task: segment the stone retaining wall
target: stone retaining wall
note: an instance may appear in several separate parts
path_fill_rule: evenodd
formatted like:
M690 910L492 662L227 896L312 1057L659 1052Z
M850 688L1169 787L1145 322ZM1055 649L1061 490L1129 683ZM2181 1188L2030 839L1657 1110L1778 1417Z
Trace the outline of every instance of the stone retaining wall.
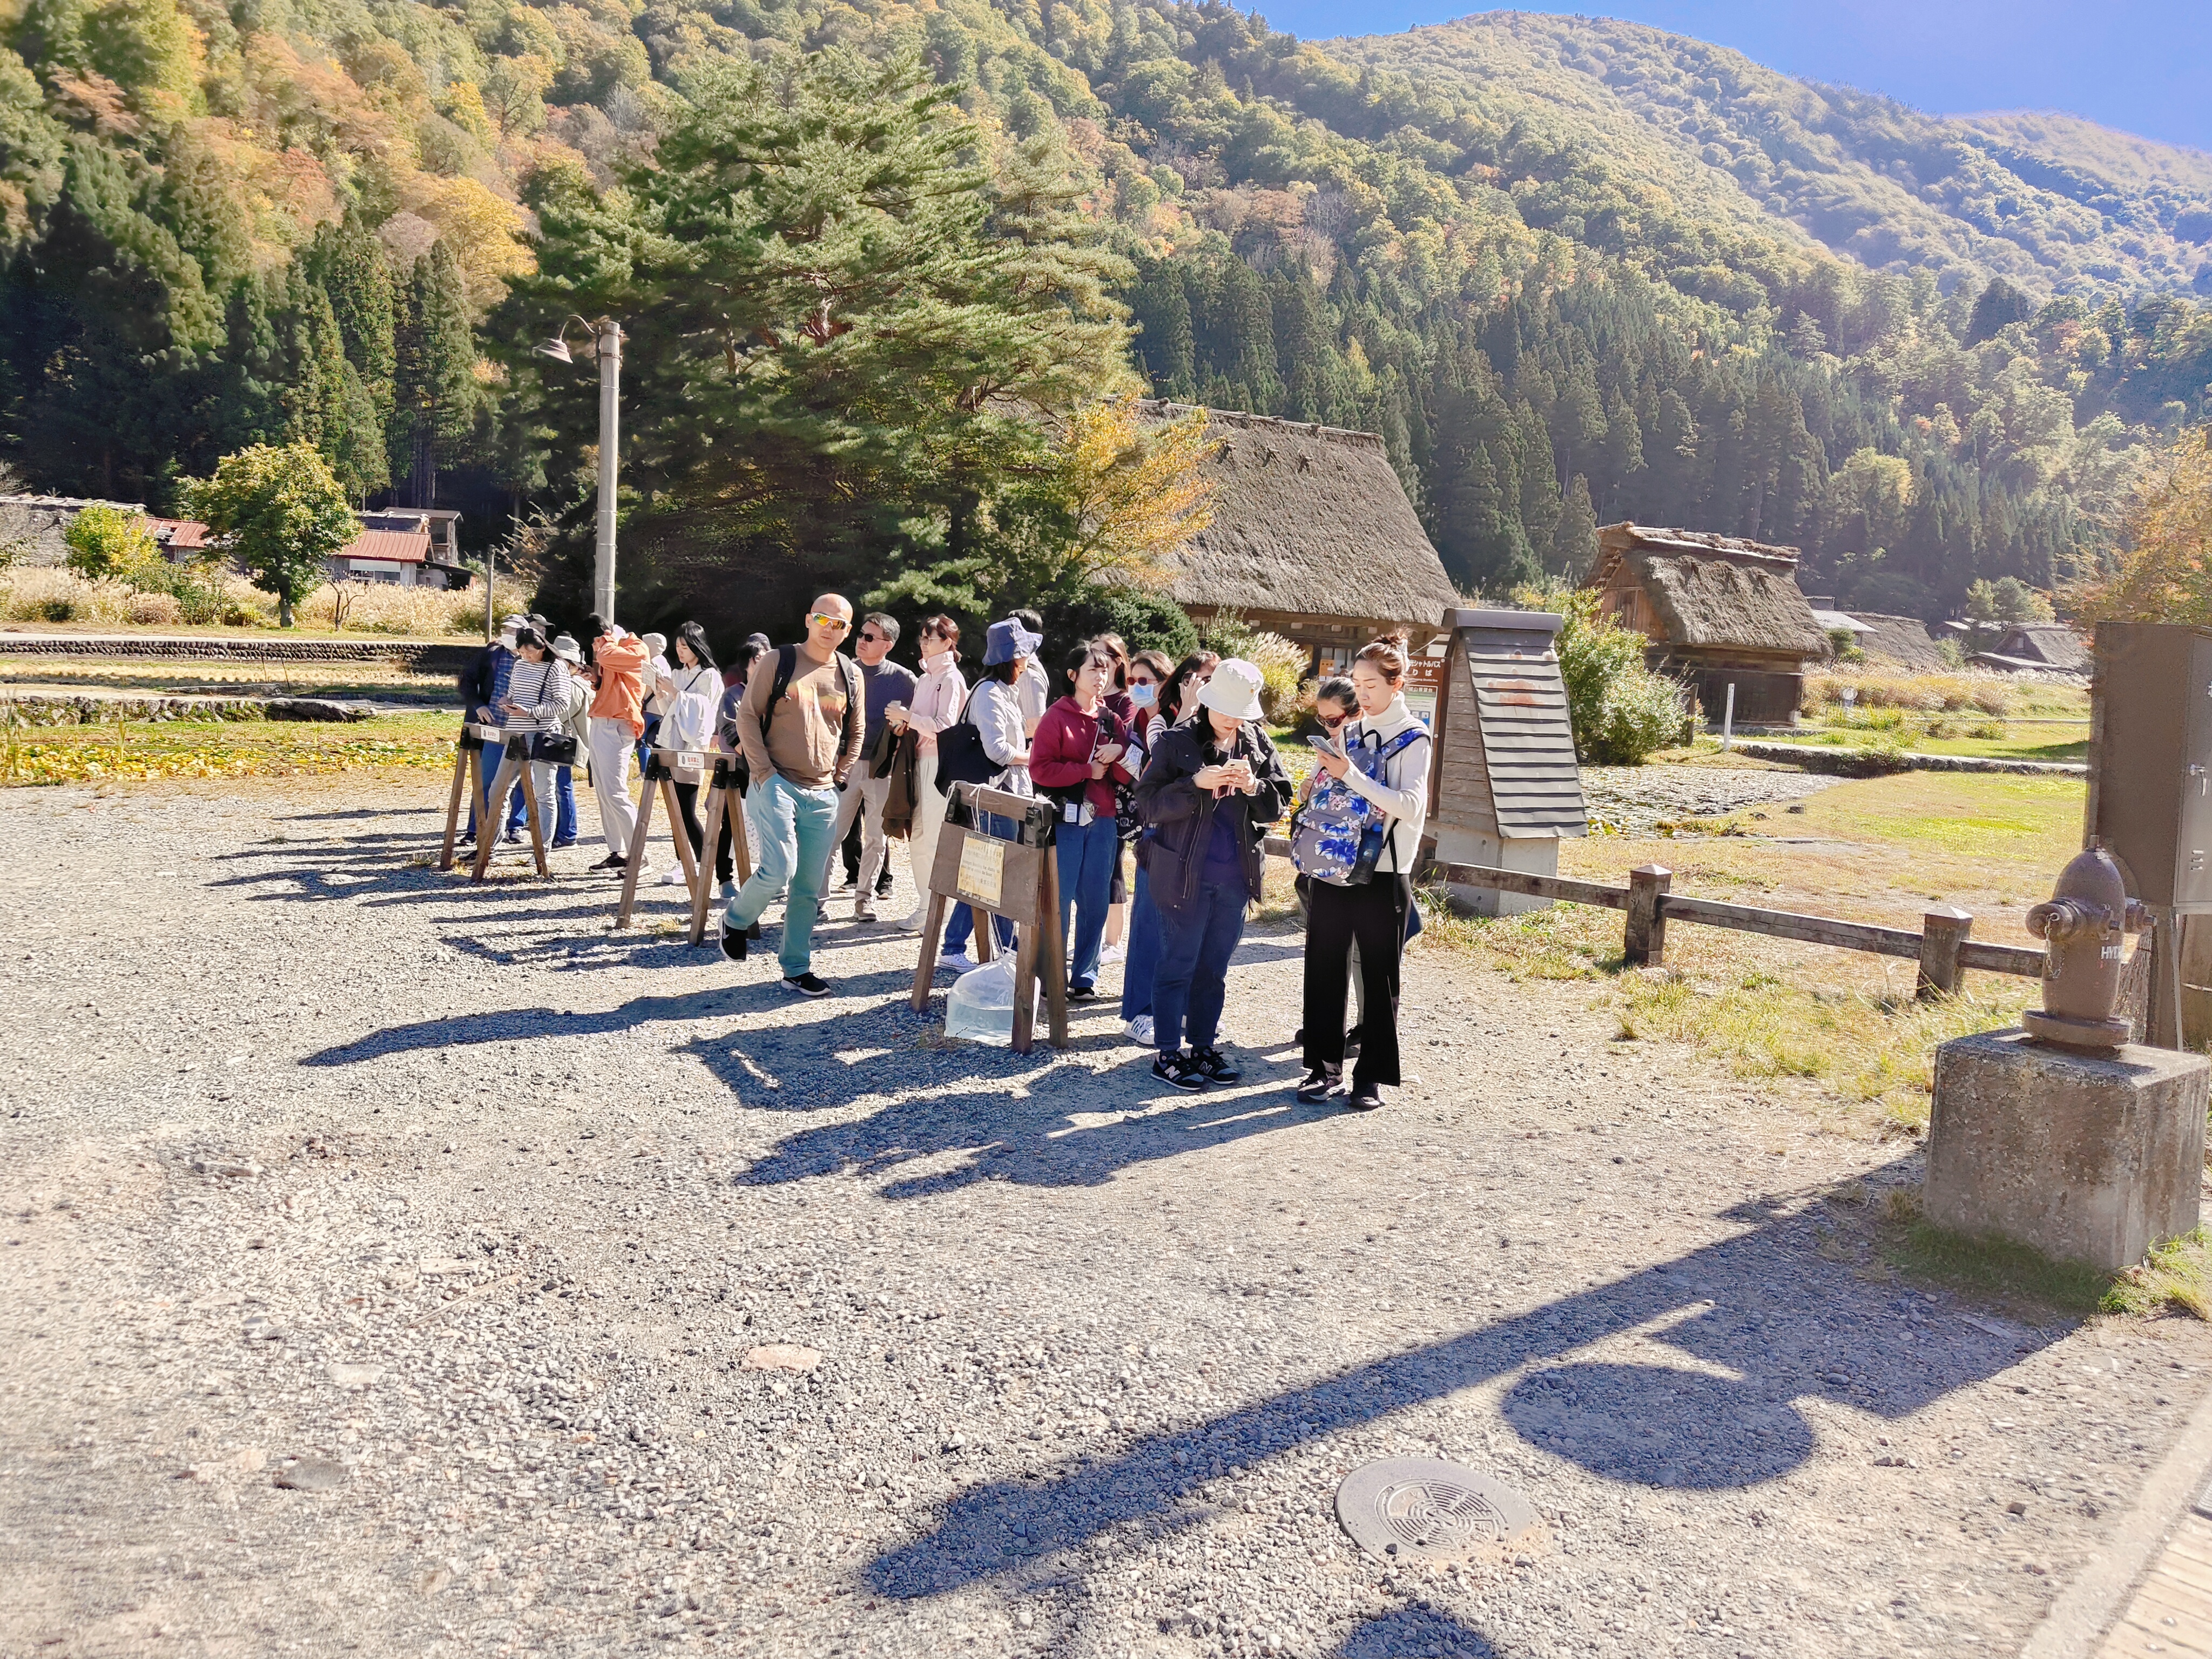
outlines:
M33 727L81 725L107 725L120 720L154 722L190 721L227 722L267 720L321 722L351 722L369 719L372 711L359 704L319 698L242 698L102 695L98 696L31 696L0 698L18 723Z
M0 632L0 656L289 664L305 663L389 663L421 674L458 674L483 647L471 641L436 642L403 640L374 641L270 639L246 636L173 636L125 635L63 635Z
M1809 771L1854 777L1869 777L1910 770L2067 776L2086 776L2087 769L2084 763L2037 762L1899 750L1737 740L1733 744L1734 751L1757 758L1798 765Z

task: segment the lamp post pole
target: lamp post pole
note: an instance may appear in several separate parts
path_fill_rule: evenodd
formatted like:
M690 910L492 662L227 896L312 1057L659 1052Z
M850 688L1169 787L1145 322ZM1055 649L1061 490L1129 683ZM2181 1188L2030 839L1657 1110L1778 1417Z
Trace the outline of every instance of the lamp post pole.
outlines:
M593 587L594 610L607 623L615 621L617 476L619 438L619 385L623 331L612 318L603 318L599 324L598 356L600 377L600 403L597 533Z

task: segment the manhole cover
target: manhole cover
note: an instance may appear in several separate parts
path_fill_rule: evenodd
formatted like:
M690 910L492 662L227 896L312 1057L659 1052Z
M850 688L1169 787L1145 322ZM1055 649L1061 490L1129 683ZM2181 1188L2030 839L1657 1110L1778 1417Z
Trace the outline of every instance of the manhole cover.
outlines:
M1525 1498L1495 1480L1459 1465L1433 1458L1397 1458L1372 1462L1352 1472L1340 1487L1336 1502L1338 1518L1352 1539L1369 1553L1395 1559L1443 1563L1515 1545L1535 1526L1540 1516Z

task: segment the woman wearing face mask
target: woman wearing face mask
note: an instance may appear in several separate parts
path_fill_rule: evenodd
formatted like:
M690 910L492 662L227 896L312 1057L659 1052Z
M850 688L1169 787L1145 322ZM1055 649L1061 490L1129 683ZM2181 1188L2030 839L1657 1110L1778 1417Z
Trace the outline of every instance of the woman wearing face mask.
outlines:
M1261 721L1260 670L1249 662L1231 659L1217 665L1192 720L1164 732L1138 787L1138 805L1152 835L1146 860L1149 890L1161 917L1161 948L1152 988L1156 1078L1185 1091L1237 1080L1241 1072L1219 1050L1218 1040L1229 961L1241 939L1247 908L1261 890L1262 827L1283 815L1292 789Z
M927 912L929 882L947 803L935 786L938 761L936 734L959 718L967 690L957 661L958 624L947 616L939 614L925 618L921 626L921 674L904 720L916 732L920 762L917 778L918 799L910 838L910 867L918 891L918 905L899 925L908 932L920 930Z
M1309 942L1304 961L1303 1044L1308 1075L1297 1091L1301 1101L1322 1102L1339 1091L1345 1056L1344 1012L1351 951L1356 944L1364 989L1362 1040L1347 1103L1356 1110L1375 1109L1382 1103L1379 1088L1401 1083L1396 1004L1413 872L1419 855L1431 746L1426 728L1408 711L1401 691L1408 664L1403 635L1376 641L1359 652L1351 672L1360 717L1343 728L1344 754L1321 752L1317 764L1378 809L1388 832L1372 878L1359 884L1319 878L1309 884ZM1363 749L1375 777L1348 757Z
M1127 955L1120 1013L1129 1038L1148 1048L1152 1045L1152 986L1159 948L1159 918L1151 899L1141 854L1142 823L1135 810L1133 788L1122 793L1119 829L1121 842L1132 848L1135 872L1127 912ZM1132 775L1140 778L1152 752L1145 737L1156 716L1160 691L1174 669L1162 653L1146 650L1131 659L1128 673L1130 752L1126 763Z

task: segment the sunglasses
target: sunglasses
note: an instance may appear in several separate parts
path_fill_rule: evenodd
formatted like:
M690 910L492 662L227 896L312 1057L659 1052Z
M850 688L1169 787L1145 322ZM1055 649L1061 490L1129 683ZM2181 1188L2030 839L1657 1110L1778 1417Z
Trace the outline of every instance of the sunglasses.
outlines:
M864 631L858 636L860 642L870 643L881 642L882 635L873 631Z
M848 620L823 613L812 613L808 619L810 624L815 627L841 633L849 631L853 624Z
M1320 722L1327 726L1334 726L1346 723L1352 717L1348 714L1332 714L1316 710L1316 716Z
M1129 682L1133 685L1152 685L1158 683L1149 673L1132 672Z

